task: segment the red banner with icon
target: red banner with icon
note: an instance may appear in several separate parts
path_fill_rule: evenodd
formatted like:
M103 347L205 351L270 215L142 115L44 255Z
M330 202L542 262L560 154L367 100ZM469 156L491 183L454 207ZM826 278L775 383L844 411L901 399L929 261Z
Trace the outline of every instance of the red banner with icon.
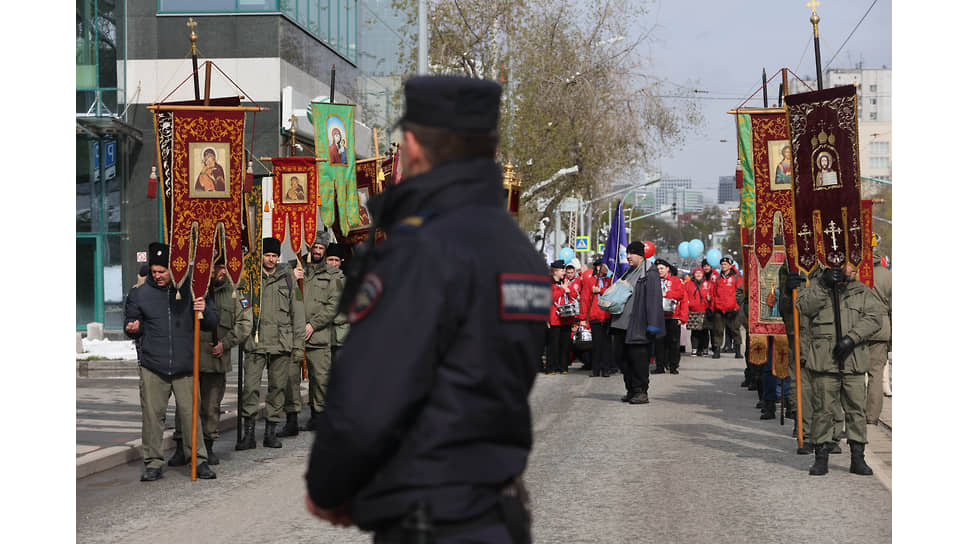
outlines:
M318 203L318 189L316 159L311 157L272 158L273 167L272 222L272 236L281 241L286 241L287 223L290 245L296 255L301 255L302 244L311 245L315 238Z

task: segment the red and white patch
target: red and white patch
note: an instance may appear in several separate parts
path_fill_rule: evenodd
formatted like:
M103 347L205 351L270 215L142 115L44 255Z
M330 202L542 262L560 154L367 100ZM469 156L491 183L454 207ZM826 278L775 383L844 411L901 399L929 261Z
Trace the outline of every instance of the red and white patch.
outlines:
M347 317L350 324L356 323L365 317L372 309L381 296L383 291L383 283L381 278L373 272L369 272L364 278L360 287L348 312Z

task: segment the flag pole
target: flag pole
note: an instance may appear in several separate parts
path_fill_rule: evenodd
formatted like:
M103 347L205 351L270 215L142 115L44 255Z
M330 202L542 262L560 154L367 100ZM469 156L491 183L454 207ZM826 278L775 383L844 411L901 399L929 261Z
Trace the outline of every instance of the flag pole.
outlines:
M818 90L823 90L820 50L819 34L818 25L820 18L817 14L816 9L820 4L820 2L816 0L812 0L806 5L812 8L812 14L810 18L813 28L813 35L815 58Z
M190 469L191 481L197 480L197 469L196 465L197 453L198 413L199 408L198 404L199 394L199 354L200 332L200 321L202 317L202 312L195 312L194 327L193 371L193 387L191 437L191 465Z

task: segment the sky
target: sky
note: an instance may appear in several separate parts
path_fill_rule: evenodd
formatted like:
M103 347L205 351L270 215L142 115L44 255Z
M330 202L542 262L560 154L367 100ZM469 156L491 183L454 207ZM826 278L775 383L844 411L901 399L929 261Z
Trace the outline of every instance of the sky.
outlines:
M641 19L641 29L651 29L649 42L640 47L640 53L651 65L650 73L667 82L668 89L678 86L709 92L695 94L704 117L704 124L687 132L683 146L659 156L653 167L668 177L685 177L693 179L693 187L703 189L706 200L715 202L719 176L734 176L736 160L735 119L727 111L739 106L752 94L757 93L747 106L762 107L761 85L763 68L769 78L783 67L789 68L803 79L816 79L810 8L805 0L745 0L731 2L719 1L647 0L647 12ZM821 61L824 69L873 3L873 7L829 67L834 68L854 67L862 60L865 67L892 67L892 1L886 0L821 0L817 10L820 17ZM770 105L776 104L780 78L780 74L767 86ZM666 99L669 105L682 104L682 99Z

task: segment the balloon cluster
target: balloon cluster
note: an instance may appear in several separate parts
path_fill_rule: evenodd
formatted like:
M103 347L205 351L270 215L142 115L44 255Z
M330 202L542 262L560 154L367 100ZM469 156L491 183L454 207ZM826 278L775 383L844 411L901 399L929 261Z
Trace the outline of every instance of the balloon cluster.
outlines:
M563 247L559 252L559 259L563 260L565 263L569 263L575 257L575 253L573 249L569 247Z
M681 242L678 247L678 252L681 258L685 259L690 258L697 258L702 255L705 248L703 242L699 239L692 239L694 240Z
M717 249L711 249L706 252L706 259L709 264L715 268L719 263L722 257L721 251Z

